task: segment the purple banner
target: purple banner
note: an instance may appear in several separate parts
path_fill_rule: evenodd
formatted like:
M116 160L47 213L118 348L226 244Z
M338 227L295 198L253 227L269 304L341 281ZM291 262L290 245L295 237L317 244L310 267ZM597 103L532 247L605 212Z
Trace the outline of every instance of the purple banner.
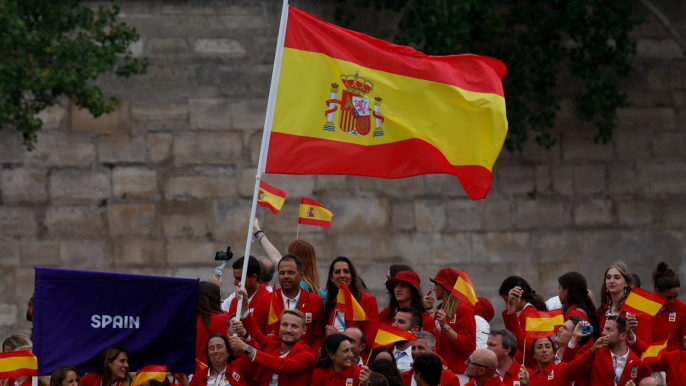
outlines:
M82 372L96 372L96 358L103 348L120 343L129 351L129 371L133 372L146 365L166 365L171 372L193 373L194 367L198 293L198 280L151 276L45 268L37 268L35 280L34 319L33 335L34 351L38 358L38 375L48 375L59 365L75 366Z

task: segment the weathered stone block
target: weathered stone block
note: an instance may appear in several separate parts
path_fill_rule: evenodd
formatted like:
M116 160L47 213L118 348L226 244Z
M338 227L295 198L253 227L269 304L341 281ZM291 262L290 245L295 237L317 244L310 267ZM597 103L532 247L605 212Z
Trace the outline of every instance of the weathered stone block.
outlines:
M155 170L140 168L126 167L115 168L112 173L112 178L113 192L116 198L141 197L154 197L158 195L157 180L157 174Z
M443 200L414 200L414 210L415 226L418 232L439 232L444 228L446 221L446 209Z
M632 202L619 202L616 204L619 221L621 225L643 225L652 223L654 220L653 207L650 203L630 201Z
M0 240L0 266L16 266L20 264L20 255L19 242L16 240Z
M43 123L43 129L48 129L55 128L59 127L64 118L66 114L66 111L64 107L57 105L48 107L37 114L37 118L41 119Z
M110 204L108 208L109 228L111 236L146 236L151 234L154 229L155 218L156 214L156 208L154 204Z
M336 225L336 229L343 233L367 233L371 231L377 231L386 227L388 220L388 203L386 199L368 198L335 198L337 199L326 200L327 204L326 207L336 214L333 221Z
M216 200L214 204L214 221L217 225L213 229L220 240L244 240L249 225L251 200Z
M262 176L263 180L270 185L284 191L288 194L287 199L306 197L310 197L314 195L316 178L323 176L293 175L283 175L271 174ZM240 172L240 180L238 188L240 196L246 198L252 198L254 191L256 171L256 167L244 167Z
M576 194L593 194L600 193L605 191L605 165L582 165L574 168L574 186Z
M682 159L686 158L686 155L683 150L686 149L686 133L682 132L659 132L652 134L652 144L654 153L659 160L677 159Z
M597 144L593 142L594 131L582 131L576 132L572 131L564 132L561 143L563 158L564 161L597 161L608 160L614 158L614 152L611 146L607 145Z
M472 261L472 238L470 234L466 233L455 233L453 234L445 234L437 235L438 240L434 240L434 262L440 264L447 264L452 265L457 261L463 262Z
M608 172L609 180L608 191L612 194L632 194L637 190L636 181L636 174L634 168L629 164L610 164L608 167Z
M549 166L537 165L535 167L535 185L537 193L550 193L553 187L551 169Z
M445 204L446 230L450 231L461 230L480 230L483 226L483 218L486 205L485 202L480 201L462 200L447 200Z
M205 263L215 255L215 248L211 242L180 242L178 243L167 243L166 248L167 262L176 266L187 265L191 265L199 263ZM212 275L209 272L207 276Z
M637 42L636 51L637 58L673 59L684 58L684 53L674 39L643 39L639 38Z
M617 156L618 159L626 161L633 162L640 160L647 160L653 158L653 152L651 148L651 140L653 136L652 134L645 132L625 131L623 130L616 133L614 140L616 142Z
M632 271L641 272L637 266L650 265L645 269L650 270L654 269L655 264L666 256L683 257L684 253L683 245L684 233L670 231L596 230L585 233L586 257L587 261L623 261L632 267Z
M492 231L509 229L512 225L512 220L510 202L507 200L485 200L484 217L484 229Z
M229 100L225 99L189 99L190 120L192 129L229 129L231 126L231 104Z
M553 191L563 196L569 196L573 194L573 184L574 178L573 168L569 166L561 166L557 167L554 167L552 171Z
M0 163L21 163L25 157L24 156L25 151L22 142L22 137L21 133L13 129L8 128L6 129L0 130ZM46 134L44 132L40 135Z
M520 264L524 264L531 261L530 250L530 234L523 232L493 232L489 233L476 233L472 234L472 240L473 260L485 263L493 263L516 262Z
M638 183L647 196L653 196L669 194L682 194L686 192L686 179L681 177L686 174L686 164L680 163L667 163L663 164L637 164L638 174Z
M584 238L582 233L567 230L553 232L545 231L531 233L532 258L540 263L564 262L575 263L579 263L583 261L584 257Z
M4 327L7 326L13 326L17 323L18 307L14 304L0 303L0 326Z
M134 119L143 121L154 120L188 120L189 112L189 108L188 104L173 103L165 104L150 104L136 103L131 106L131 114Z
M525 194L534 190L535 186L535 175L533 166L519 165L514 166L506 165L497 168L497 188L504 196L520 194Z
M24 159L26 164L40 166L58 166L62 167L75 166L89 166L95 159L95 147L89 138L82 137L75 135L68 135L57 132L43 132L38 136L38 140L34 150L30 152L26 151Z
M144 137L132 137L120 135L114 136L100 136L98 145L99 151L99 160L103 163L140 163L145 162L146 154L146 147Z
M153 240L119 239L114 241L114 261L115 265L128 267L135 266L163 266L165 263L165 250L163 241Z
M585 202L577 203L574 209L574 222L578 225L591 225L589 226L611 224L612 222L611 203L609 201L597 199L599 200L590 200Z
M60 249L58 241L44 240L23 239L20 244L21 252L21 261L23 266L58 266L60 262Z
M209 57L214 57L227 59L230 58L241 58L247 56L247 51L244 45L238 41L233 39L198 39L193 42L193 51L200 56Z
M433 197L445 197L462 199L468 197L460 181L454 175L440 174L429 174L424 176L424 184L417 184L413 189L417 189L417 195L423 195L419 192L419 188L426 187L425 195L429 195ZM489 197L493 197L495 190L493 187L489 193Z
M31 236L36 233L38 224L36 220L36 215L34 210L30 208L18 207L10 207L0 206L0 234L6 237L17 236Z
M110 190L110 179L107 173L103 172L68 170L59 170L52 173L50 177L51 192L53 200L57 200L66 203L108 199L111 195Z
M676 119L675 109L666 107L636 108L628 107L626 108L621 108L617 110L618 125L618 129L625 130L634 130L638 131L653 130L674 130L676 127Z
M127 133L130 129L130 105L129 100L120 100L121 103L115 111L109 114L104 114L96 118L86 109L80 108L74 104L71 105L71 127L73 131L80 132L111 133Z
M198 132L183 132L174 140L173 151L175 165L194 164L229 164L241 161L242 143L241 133L232 132L220 133Z
M178 176L169 178L166 193L167 198L180 197L197 197L201 198L214 197L231 197L236 196L236 187L234 183L234 179L235 173L231 173L224 176Z
M566 226L571 224L571 211L567 203L559 201L540 199L533 200L529 199L520 199L516 201L516 224L518 229L553 228L557 228Z
M73 269L96 268L106 268L110 266L112 261L112 251L107 241L62 241L60 244L60 267Z
M234 129L255 130L262 130L264 125L267 103L267 99L253 99L249 100L233 101L230 105L230 109L232 120L232 126Z
M173 142L173 137L171 134L161 133L151 133L146 136L147 140L147 144L148 156L151 162L155 163L159 163L165 161L170 158L172 142Z
M348 176L330 175L318 175L315 179L315 185L318 192L324 191L327 195L350 195L350 180Z
M45 202L47 195L46 187L47 183L47 177L45 171L20 168L12 169L0 170L0 188L2 201L6 203L29 202Z
M106 232L105 221L105 213L103 209L95 207L49 207L46 213L46 224L49 233L53 236L68 238L78 235L79 238L87 238L103 236Z
M152 38L147 41L147 46L150 56L161 58L182 58L187 57L190 53L190 48L187 39L183 38Z
M410 230L414 229L414 206L412 202L399 202L395 203L391 203L390 207L391 213L391 223L394 230Z

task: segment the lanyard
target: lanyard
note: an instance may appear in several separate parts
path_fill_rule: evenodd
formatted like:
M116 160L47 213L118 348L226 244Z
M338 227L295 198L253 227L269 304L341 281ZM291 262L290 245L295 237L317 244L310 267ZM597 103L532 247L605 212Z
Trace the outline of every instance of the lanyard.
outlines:
M345 330L348 328L340 316L339 312L336 310L335 316L337 320L341 325L344 329Z
M613 361L613 366L614 384L617 385L618 385L619 381L619 379L616 372L617 366L617 356L614 356Z

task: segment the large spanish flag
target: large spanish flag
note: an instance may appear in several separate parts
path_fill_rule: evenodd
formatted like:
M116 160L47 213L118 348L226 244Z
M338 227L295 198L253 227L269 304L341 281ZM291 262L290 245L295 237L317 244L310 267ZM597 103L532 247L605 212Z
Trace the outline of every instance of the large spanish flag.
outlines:
M268 208L271 210L274 215L278 214L285 201L287 193L272 186L262 181L260 181L258 196L257 205Z
M134 379L133 378L132 386L138 386L150 381L150 380L154 380L159 382L163 382L167 376L167 366L152 365L146 366L138 370Z
M337 300L336 309L345 312L345 321L364 321L368 320L368 319L364 310L354 297L346 285L347 284L342 283L338 292Z
M386 346L402 341L413 341L418 340L416 336L410 332L388 325L384 324L380 324L379 328L374 341L373 348L382 346Z
M654 363L659 362L660 358L665 351L668 344L669 337L663 341L654 343L650 345L642 355L640 359L641 363Z
M666 302L663 298L647 291L639 287L633 287L629 295L621 306L622 310L636 315L637 317L649 320L657 314Z
M478 302L478 299L470 279L465 271L461 270L457 280L451 292L451 295L461 301L467 306L473 310Z
M308 225L323 227L330 227L332 219L335 215L335 214L317 202L308 198L301 198L301 200L298 223Z
M557 309L552 311L532 311L527 314L525 325L525 334L527 338L532 339L543 338L552 336L555 332L564 322L564 318L562 309Z
M474 200L485 198L491 186L493 166L501 150L507 131L507 123L502 79L507 70L501 60L469 54L449 56L428 56L409 47L400 46L332 25L293 7L289 6L272 124L265 167L266 173L287 174L331 174L397 178L428 174L450 174L458 177L469 197Z
M0 353L0 379L6 379L15 378L21 376L37 376L38 365L36 356L29 350L23 350L14 352Z

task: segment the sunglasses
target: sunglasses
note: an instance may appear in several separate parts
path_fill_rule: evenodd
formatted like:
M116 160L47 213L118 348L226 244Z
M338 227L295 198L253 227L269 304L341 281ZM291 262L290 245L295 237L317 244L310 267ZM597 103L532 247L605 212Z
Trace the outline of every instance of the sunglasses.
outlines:
M489 368L489 366L487 366L473 362L470 358L468 358L467 363L469 365L473 365L485 368Z

